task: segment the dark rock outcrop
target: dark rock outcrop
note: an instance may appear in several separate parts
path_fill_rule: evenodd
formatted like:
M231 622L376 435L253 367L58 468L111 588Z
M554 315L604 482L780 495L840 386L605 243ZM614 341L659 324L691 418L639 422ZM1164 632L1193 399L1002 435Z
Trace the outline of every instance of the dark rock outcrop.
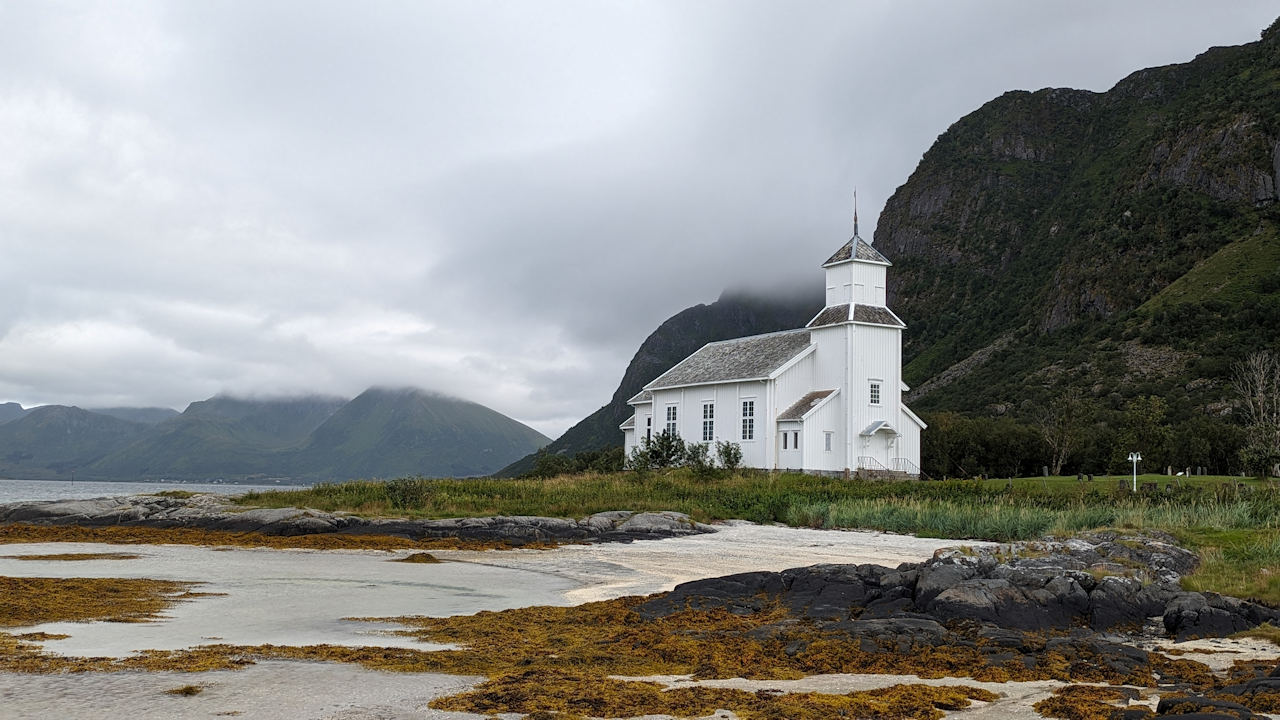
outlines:
M942 550L926 563L901 565L895 570L873 565L820 565L777 572L753 572L685 583L639 607L641 615L652 619L687 607L701 609L723 608L738 614L753 613L777 602L794 616L827 623L845 623L850 632L880 637L904 617L946 626L968 623L1008 630L1090 630L1100 632L1141 631L1151 618L1160 618L1169 634L1179 640L1205 636L1222 636L1280 618L1280 612L1263 605L1211 593L1183 592L1179 578L1196 567L1196 557L1164 536L1124 537L1108 532L1080 538L997 546L974 551Z
M118 525L163 528L184 528L288 536L328 533L401 536L413 539L438 538L505 542L516 545L538 542L622 542L714 532L712 527L694 522L685 514L672 512L644 513L617 511L599 513L580 519L514 516L433 520L367 519L345 514L295 508L258 508L244 510L214 495L197 495L187 498L147 495L139 495L85 500L42 501L0 505L0 524L20 523L97 527Z

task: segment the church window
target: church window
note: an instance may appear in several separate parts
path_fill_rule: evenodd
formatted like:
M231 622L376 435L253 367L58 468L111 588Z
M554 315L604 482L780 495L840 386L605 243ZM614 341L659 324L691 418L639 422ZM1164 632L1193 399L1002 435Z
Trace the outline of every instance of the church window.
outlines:
M672 436L678 434L677 423L677 407L673 405L666 407L666 424L665 431Z
M881 383L877 381L872 381L870 384L870 404L875 405L881 405Z
M645 434L646 440L652 440L652 416L648 416L645 418L646 424L646 429Z
M742 425L741 440L754 440L754 410L755 404L754 400L744 400L742 403Z
M714 403L703 403L703 410L702 441L709 442L714 440L714 420L715 408Z
M823 433L824 434L825 452L832 452L833 437L834 433L829 431Z
M787 451L788 447L788 433L783 431L782 436L782 449Z

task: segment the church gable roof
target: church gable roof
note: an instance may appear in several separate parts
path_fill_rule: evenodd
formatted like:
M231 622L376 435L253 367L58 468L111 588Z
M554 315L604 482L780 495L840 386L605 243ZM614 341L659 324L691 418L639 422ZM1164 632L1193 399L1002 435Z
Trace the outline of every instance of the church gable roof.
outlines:
M856 235L833 254L822 266L825 267L854 260L892 265L892 263L868 243Z
M646 389L651 390L691 385L765 378L810 347L810 335L808 330L801 329L747 337L707 344L647 385Z
M899 435L890 423L884 420L876 420L859 433L862 436L871 436L878 432L884 432L890 435Z
M634 405L648 403L652 403L652 393L647 390L642 390L627 401L628 405Z
M837 390L818 390L809 393L778 415L777 421L800 420L809 412L815 408Z

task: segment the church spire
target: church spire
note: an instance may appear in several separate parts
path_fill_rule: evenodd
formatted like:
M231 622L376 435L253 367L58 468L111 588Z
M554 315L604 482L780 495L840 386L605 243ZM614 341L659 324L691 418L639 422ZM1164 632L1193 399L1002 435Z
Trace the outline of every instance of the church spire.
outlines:
M853 221L853 234L855 238L859 237L857 207L857 197L856 186L853 192L853 204L854 208Z

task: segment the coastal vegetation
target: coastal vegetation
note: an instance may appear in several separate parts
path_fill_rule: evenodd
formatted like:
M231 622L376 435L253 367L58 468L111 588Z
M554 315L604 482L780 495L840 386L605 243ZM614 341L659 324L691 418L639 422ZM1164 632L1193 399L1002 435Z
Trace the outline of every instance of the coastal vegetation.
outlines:
M113 552L95 552L93 553L62 553L18 555L0 555L0 559L12 559L22 561L74 561L111 560L133 560L143 556L137 554Z
M145 622L157 618L164 609L177 602L205 595L190 590L196 583L143 579L101 578L31 578L0 577L0 627L18 627L50 622L77 621Z

